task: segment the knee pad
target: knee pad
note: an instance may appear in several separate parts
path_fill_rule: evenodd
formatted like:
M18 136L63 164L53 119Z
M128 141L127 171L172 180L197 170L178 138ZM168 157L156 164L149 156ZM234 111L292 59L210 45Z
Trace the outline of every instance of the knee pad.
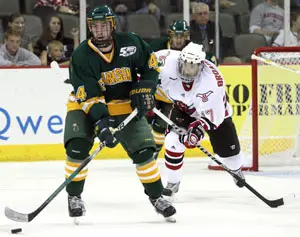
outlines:
M219 155L219 158L226 166L227 167L232 170L237 170L241 168L243 164L244 160L243 153L241 152L236 155L231 156L227 157L220 157Z
M134 164L138 164L137 165L146 163L152 159L153 159L153 157L154 149L152 148L146 148L142 150L136 152L131 155L131 159L132 159Z
M185 145L180 142L179 137L179 136L175 131L171 130L166 136L164 145L166 150L169 150L173 152L180 152L184 153L186 149Z
M78 160L83 160L89 156L89 152L92 146L92 144L88 140L81 138L72 138L66 145L66 152L67 156L73 159Z

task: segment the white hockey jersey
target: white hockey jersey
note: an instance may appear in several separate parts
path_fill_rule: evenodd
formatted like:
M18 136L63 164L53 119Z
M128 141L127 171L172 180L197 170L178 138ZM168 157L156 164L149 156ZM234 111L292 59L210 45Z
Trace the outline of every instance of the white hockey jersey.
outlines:
M204 66L199 75L195 79L191 88L188 88L183 84L177 69L178 67L178 62L180 51L167 49L155 52L160 66L160 74L159 76L161 81L157 89L157 93L161 96L163 94L177 106L180 110L201 121L205 130L210 130L215 129L222 123L225 118L232 116L232 109L230 105L226 100L225 85L224 79L217 67L212 63L207 60L204 61Z

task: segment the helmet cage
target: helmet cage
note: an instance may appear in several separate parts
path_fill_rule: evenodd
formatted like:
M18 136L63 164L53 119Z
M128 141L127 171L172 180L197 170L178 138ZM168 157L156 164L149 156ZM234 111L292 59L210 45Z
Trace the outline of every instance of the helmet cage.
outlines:
M179 59L178 64L178 70L179 76L184 83L192 83L199 74L203 67L203 63L194 63L186 61L187 60L183 61Z
M88 21L88 26L90 31L92 35L92 41L97 47L102 48L106 47L111 44L111 43L113 39L113 35L115 28L114 20L113 17L108 17L104 20L97 19L89 20Z

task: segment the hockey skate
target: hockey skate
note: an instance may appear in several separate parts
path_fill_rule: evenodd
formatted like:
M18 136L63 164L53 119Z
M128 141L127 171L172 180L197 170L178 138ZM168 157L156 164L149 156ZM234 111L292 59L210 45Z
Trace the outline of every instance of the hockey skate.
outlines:
M163 195L166 196L171 197L176 193L180 190L179 189L180 182L176 183L170 183L168 182L166 187L163 190Z
M238 176L243 180L245 181L245 178L243 174L241 169L237 169L239 170L231 171L234 173ZM233 177L234 181L237 186L241 188L244 187L244 183Z
M172 206L172 204L162 197L158 197L160 198L154 199L149 198L150 201L153 206L154 206L155 210L157 213L162 215L166 220L166 221L174 223L176 222L176 219L172 216L176 213L176 209Z
M68 204L69 216L73 218L74 218L74 222L77 226L79 223L78 217L84 216L86 211L84 203L81 198L79 195L79 197L75 196L68 196Z

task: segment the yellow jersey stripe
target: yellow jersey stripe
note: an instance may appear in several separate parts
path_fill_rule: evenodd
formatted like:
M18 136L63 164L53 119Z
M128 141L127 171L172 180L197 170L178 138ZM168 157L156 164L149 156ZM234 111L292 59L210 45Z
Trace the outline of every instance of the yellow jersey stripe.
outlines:
M105 62L110 63L112 62L114 54L114 46L112 47L112 51L110 55L108 56L110 57L106 57L106 55L104 54L94 45L93 44L91 41L91 39L89 39L88 42L88 44L93 50L94 51L102 58Z

